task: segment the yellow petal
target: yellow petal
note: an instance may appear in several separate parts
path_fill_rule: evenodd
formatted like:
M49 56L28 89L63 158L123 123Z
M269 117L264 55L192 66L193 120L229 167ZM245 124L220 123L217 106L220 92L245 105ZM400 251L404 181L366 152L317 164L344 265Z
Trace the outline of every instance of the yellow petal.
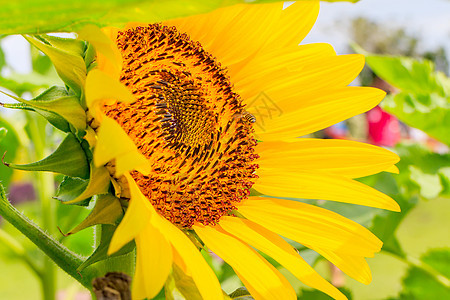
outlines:
M101 126L98 133L98 140L94 152L94 162L96 166L101 166L114 159L117 159L118 169L117 171L121 174L127 171L137 169L144 172L149 170L148 162L144 156L140 153L138 151L134 143L117 122L103 115Z
M282 13L282 3L269 3L252 5L240 4L218 9L208 14L199 15L172 21L165 22L166 24L176 26L181 32L185 32L190 35L191 39L199 41L205 49L217 58L223 65L228 66L239 62L245 59L263 47L272 35L276 33L278 29L276 25Z
M176 265L188 276L192 277L192 275L191 273L184 262L184 261L181 256L173 246L172 244L172 246L173 260Z
M254 299L258 300L263 299L265 299L263 295L254 287L252 286L250 282L247 281L245 277L235 270L236 275L238 276L241 281L250 293L253 298Z
M318 247L309 247L314 250L320 254L349 276L360 282L364 284L369 284L372 279L371 271L364 257L360 256L356 256L337 253Z
M316 20L319 13L319 1L298 1L284 9L276 27L277 29L269 39L269 43L265 46L268 48L275 47L284 48L298 45L310 31Z
M183 262L185 266L189 271L190 275L193 279L200 293L204 299L220 299L223 297L221 288L217 278L198 250L185 234L164 218L155 214L152 220L153 224L164 234L176 250Z
M157 295L163 286L168 276L172 266L172 248L164 236L149 222L136 237L136 249L137 253L136 266L136 270L132 287L132 291L133 299L142 299L147 298L151 299Z
M263 73L268 73L269 68L266 63L278 67L270 72L270 79L273 80L275 75L282 73L286 74L286 70L293 70L297 68L300 58L304 58L301 63L303 64L312 58L317 57L316 53L304 53L304 48L310 45L303 45L298 48L298 45L311 29L317 17L319 9L319 2L305 2L301 1L294 4L283 10L278 20L274 25L272 32L262 48L256 55L251 55L248 59L241 63L227 65L231 79L235 84L243 82L248 88L241 89L241 85L235 89L245 99L249 99L249 95L246 91L252 91L257 94L262 90L261 82L266 81L267 77L263 78ZM278 6L274 5L274 10L279 10ZM329 46L325 48L333 49Z
M276 98L284 101L284 97L278 96L284 96L288 93L306 93L315 90L328 89L347 86L358 76L364 66L365 60L363 55L356 54L331 56L314 60L310 60L307 64L303 64L301 69L288 74L284 83L278 83L269 81L265 88L266 91Z
M289 94L286 89L286 95L274 96L268 92L266 96L273 102L265 109L257 107L259 102L253 102L256 107L250 106L246 109L256 117L255 131L259 139L264 141L275 140L280 140L298 137L322 129L356 115L364 112L376 106L383 98L385 93L378 89L366 87L345 87L329 90L320 90L304 94L297 93ZM269 109L276 109L278 113L274 115L269 115L265 112ZM274 102L278 99L283 99L283 101ZM340 74L336 74L333 76L340 76Z
M153 208L150 203L141 192L132 178L129 174L124 174L127 179L131 194L131 198L129 202L129 205L124 217L116 230L109 246L108 253L109 255L119 250L127 243L136 237L150 221Z
M134 97L128 89L119 81L113 78L106 73L98 69L94 69L88 73L86 80L85 93L86 91L86 103L89 108L105 103L113 104L115 100L128 103L135 101Z
M219 224L224 230L275 259L301 281L311 287L323 291L335 299L347 299L339 290L319 275L285 240L278 235L249 220L226 216L221 218Z
M89 42L95 47L97 54L97 61L99 69L103 70L109 74L114 78L118 78L120 74L122 67L122 56L115 43L115 39L117 34L118 29L111 28L107 28L101 29L94 25L89 24L79 31L78 34L79 38L85 40Z
M275 299L260 292L256 287L252 285L253 283L249 281L243 276L238 272L235 272L236 274L242 282L247 288L250 293L253 297L254 299L259 300L268 300ZM286 299L296 299L295 292L292 288L290 284L284 276L273 266L257 253L255 251L255 254L259 256L262 260L262 264L263 262L268 268L274 272L285 287L289 287L290 293L289 298L283 298Z
M393 165L399 161L398 155L386 149L367 144L345 140L315 139L308 139L297 139L293 142L283 142L275 141L263 142L258 144L257 151L260 156L258 163L261 169L274 169L282 171L286 170L292 172L303 170L319 171L327 173L331 173L351 178L363 177L385 171L393 167Z
M383 171L392 173L396 174L399 174L399 170L397 166L394 165L390 166L391 167L385 169L385 170Z
M295 71L297 71L310 62L337 55L331 45L322 43L309 44L297 46L293 48L284 49L277 49L256 55L247 63L243 66L232 66L228 68L230 75L230 79L234 85L237 93L244 99L252 99L264 90L264 85L261 85L261 82L266 82L268 77L273 82L284 83L286 79L286 74ZM251 102L247 102L249 106L253 106Z
M137 155L134 151L118 156L116 159L116 176L120 176L124 173L131 170L136 170L144 175L148 175L151 171L151 167L147 160L145 156L141 155Z
M278 299L282 300L289 299L296 299L296 294L290 285L286 286L285 282L277 275L277 271L269 267L263 258L253 249L239 240L227 234L217 226L213 227L200 225L194 225L193 228L198 235L208 248L224 260L241 275L241 278L248 282L252 288L258 292L262 299Z
M381 249L382 243L379 239L368 230L359 224L341 216L333 212L319 207L295 201L260 197L252 197L242 202L237 210L248 219L280 235L298 242L304 245L319 247L340 253L352 255L372 256Z
M259 192L269 196L292 198L315 199L327 200L350 203L396 211L400 211L399 205L390 197L366 185L348 178L331 174L327 174L320 172L316 172L300 170L296 171L280 171L259 169L256 173L260 176L253 187Z

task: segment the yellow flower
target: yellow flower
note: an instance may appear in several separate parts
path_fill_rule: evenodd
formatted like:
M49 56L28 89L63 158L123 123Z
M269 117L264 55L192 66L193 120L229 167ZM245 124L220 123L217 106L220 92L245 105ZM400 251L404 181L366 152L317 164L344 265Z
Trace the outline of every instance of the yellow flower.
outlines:
M320 199L357 204L398 211L398 204L387 196L352 179L384 171L395 172L398 156L382 148L351 141L295 138L316 131L370 109L379 103L385 92L372 88L347 86L361 71L365 61L362 55L336 55L332 47L326 44L298 45L311 28L318 14L319 2L298 2L283 11L281 4L239 5L220 9L211 13L152 25L131 25L120 31L109 30L109 34L121 52L122 60L118 60L117 49L104 37L98 37L91 27L80 34L95 45L99 54L99 67L89 72L86 84L86 100L97 131L94 161L97 166L107 165L114 179L116 192L130 199L128 208L111 241L109 253L113 253L134 238L137 248L137 262L132 291L135 299L154 297L161 289L174 263L193 279L204 299L223 298L219 282L190 238L197 236L205 246L229 264L256 299L296 299L296 293L284 277L254 249L259 250L277 261L304 283L337 299L345 299L344 295L312 269L281 236L295 241L316 251L353 278L367 284L372 280L366 260L380 250L382 242L364 227L333 212L297 201L270 197Z

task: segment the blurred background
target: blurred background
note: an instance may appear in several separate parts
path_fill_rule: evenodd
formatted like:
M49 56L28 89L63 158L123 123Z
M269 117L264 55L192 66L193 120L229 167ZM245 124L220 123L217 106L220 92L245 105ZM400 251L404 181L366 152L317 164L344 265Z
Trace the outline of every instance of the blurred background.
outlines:
M351 279L312 252L299 248L302 255L324 276L340 287L353 299L450 299L450 217L450 153L450 82L449 78L450 40L450 0L363 0L356 4L344 3L323 3L319 17L313 29L303 43L325 42L332 44L339 55L366 51L367 65L354 84L379 87L389 94L381 106L317 133L315 137L348 139L366 142L391 149L401 156L399 176L385 173L360 179L364 182L392 196L402 207L402 213L391 213L372 208L329 202L312 202L340 213L368 227L385 242L382 252L369 260L373 276L373 284L366 286ZM0 84L4 91L29 99L35 96L43 89L55 84L61 84L49 59L33 48L21 36L0 36ZM0 218L0 299L41 299L41 286L38 273L33 270L33 264L43 264L43 256L37 248ZM0 107L0 127L6 128L8 132L0 131L0 154L7 150L4 160L8 162L24 163L43 158L61 141L61 136L38 116ZM56 217L55 222L62 232L67 232L82 220L90 210L80 207L67 207L56 201L42 203L35 200L43 196L35 186L46 182L51 185L46 190L56 192L53 178L10 169L0 164L0 180L6 188L10 201L39 225L47 222L41 205L51 205ZM58 299L89 299L91 295L61 270L57 271ZM50 233L62 240L68 247L87 256L92 250L92 228L66 238L55 228ZM224 290L229 293L241 285L230 267L213 258L212 263L223 284ZM310 290L287 274L302 299L329 299L326 295ZM37 137L45 138L46 144L38 146L32 143ZM0 103L13 103L8 97L0 94ZM62 179L56 176L56 183Z

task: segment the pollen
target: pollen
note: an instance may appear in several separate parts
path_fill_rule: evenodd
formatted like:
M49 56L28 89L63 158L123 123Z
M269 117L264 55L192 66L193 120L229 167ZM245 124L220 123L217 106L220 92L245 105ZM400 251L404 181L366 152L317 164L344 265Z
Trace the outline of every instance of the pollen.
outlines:
M189 228L196 222L206 225L217 223L222 216L229 214L231 210L236 209L236 204L248 197L249 192L257 177L255 171L259 166L254 162L258 157L254 149L257 143L253 135L254 116L247 113L239 95L234 92L225 68L210 54L204 50L199 42L193 41L185 34L180 32L174 27L153 24L145 27L138 27L117 33L117 43L123 57L123 65L121 80L134 94L136 101L130 104L120 103L106 106L102 109L110 117L116 120L135 143L139 151L149 160L152 170L146 176L134 170L131 174L141 190L159 213L178 227Z

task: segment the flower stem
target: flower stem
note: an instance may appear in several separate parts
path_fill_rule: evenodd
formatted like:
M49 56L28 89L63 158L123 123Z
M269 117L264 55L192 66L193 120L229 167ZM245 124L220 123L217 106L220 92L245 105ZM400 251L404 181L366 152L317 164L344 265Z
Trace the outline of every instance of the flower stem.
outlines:
M52 198L54 191L54 183L53 174L44 172L35 172L35 186L38 194L38 198L41 205L42 226L51 236L56 230L56 224L54 204ZM46 122L35 115L28 113L27 116L30 131L30 137L33 142L34 150L30 155L35 160L41 159L46 156L47 152L45 141L46 136L45 131ZM40 279L42 284L43 300L54 300L56 292L56 269L52 261L48 257L44 257L44 271Z
M56 227L54 217L54 206L52 202L50 190L53 189L53 178L52 174L45 173L41 172L37 172L36 176L38 185L38 193L41 205L42 222L43 226L47 231L50 235L54 233L54 228ZM56 285L56 270L54 264L48 257L44 257L44 273L41 278L42 282L43 294L43 300L51 300L55 299Z
M90 282L83 278L77 271L78 266L80 266L83 261L81 257L72 252L40 228L16 209L10 203L6 198L3 187L0 184L0 214L10 223L15 227L36 245L55 263L62 269L78 281L85 287L90 288ZM45 273L48 270L44 270Z

